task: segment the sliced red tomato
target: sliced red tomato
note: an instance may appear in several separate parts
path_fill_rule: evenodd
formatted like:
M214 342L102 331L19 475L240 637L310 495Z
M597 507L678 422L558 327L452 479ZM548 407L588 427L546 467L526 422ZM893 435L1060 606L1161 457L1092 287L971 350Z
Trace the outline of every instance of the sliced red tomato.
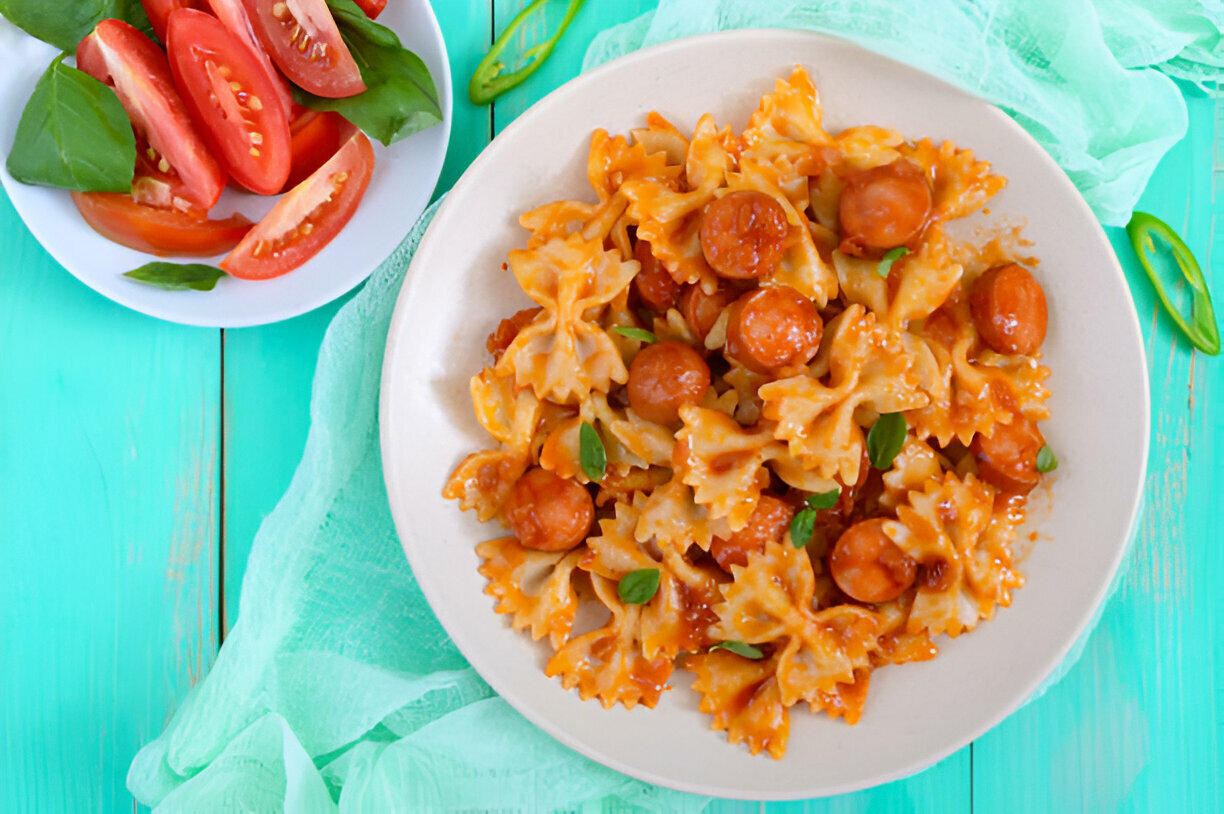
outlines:
M355 0L356 3L370 19L376 19L386 6L388 0Z
M92 33L81 41L77 50L77 64L80 69L113 88L131 120L139 142L147 144L154 152L153 164L161 165L164 158L166 175L172 172L182 180L182 197L203 210L211 208L219 198L225 183L223 171L193 127L187 109L174 86L166 56L154 43L132 26L116 19L107 19L99 22Z
M291 89L288 82L279 72L262 46L256 38L242 0L208 0L208 5L216 16L235 37L250 47L265 67L267 72L276 82L284 110L291 111L296 106L292 99ZM290 113L291 122L294 116Z
M200 214L187 213L141 205L127 195L119 193L90 193L72 192L73 201L90 226L106 238L133 249L162 256L211 256L223 253L235 247L252 227L251 222L240 214L221 220L211 220Z
M205 8L204 0L140 0L140 1L157 37L164 43L166 42L166 23L171 12L179 8L192 8L201 10Z
M308 110L290 124L291 142L291 167L285 188L289 189L296 186L312 174L337 152L350 133L353 126L339 114L331 111L319 112Z
M280 101L275 84L251 49L235 38L217 18L200 11L181 8L170 15L168 23L168 50L173 78L197 127L206 137L214 153L237 182L258 194L276 194L283 188L290 170L290 138L287 114Z
M234 277L246 279L268 279L282 275L300 266L325 247L350 220L368 186L374 165L374 153L369 139L355 127L338 152L312 175L285 195L219 265Z
M150 206L193 213L199 216L203 216L207 213L190 199L190 194L180 176L170 168L168 161L159 155L143 139L137 138L137 157L131 191L132 197L139 203Z
M359 69L341 36L325 0L242 0L256 36L277 65L291 81L312 94L330 98L340 98L355 95L366 89Z

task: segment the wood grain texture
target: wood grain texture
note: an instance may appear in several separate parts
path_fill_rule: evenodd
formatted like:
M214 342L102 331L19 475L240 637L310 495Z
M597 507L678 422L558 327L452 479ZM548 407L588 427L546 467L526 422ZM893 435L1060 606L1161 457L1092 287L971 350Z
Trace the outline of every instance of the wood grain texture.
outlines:
M0 191L0 527L4 589L0 597L0 809L6 811L110 811L131 809L124 779L136 750L157 734L188 689L211 666L216 648L217 553L220 347L217 332L168 324L124 309L86 288L49 257L23 226L5 195Z
M1111 239L1124 264L1145 336L1152 393L1152 442L1145 496L1146 507L1127 573L1079 663L1058 686L976 742L973 802L987 811L1051 811L1055 810L1212 812L1224 810L1219 783L1224 771L1224 629L1224 601L1218 587L1224 575L1224 409L1224 360L1196 353L1163 313L1121 230L1111 230ZM1190 133L1162 161L1137 208L1157 215L1181 232L1211 280L1213 263L1224 257L1224 239L1215 223L1224 224L1224 190L1219 159L1221 104L1187 87L1190 115ZM1224 287L1218 274L1212 286L1217 304L1224 302Z

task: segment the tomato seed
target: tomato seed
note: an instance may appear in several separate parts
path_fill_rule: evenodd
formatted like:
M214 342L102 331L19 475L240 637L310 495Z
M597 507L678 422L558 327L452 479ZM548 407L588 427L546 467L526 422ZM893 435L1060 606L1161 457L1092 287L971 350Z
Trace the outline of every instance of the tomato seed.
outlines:
M259 149L253 147L249 149L249 154L253 157L259 157L261 154Z
M257 132L251 132L249 135L249 139L252 145L262 145L263 141L263 137L261 133Z
M302 224L300 228L300 231L303 236L309 235L313 230L313 224L307 221Z
M159 170L163 173L168 173L171 166L167 160L164 157L159 159L157 166Z
M286 3L282 2L273 4L272 13L275 19L282 20L289 16L289 11Z
M260 111L263 107L261 100L256 96L253 95L249 97L248 106L252 111Z
M236 93L240 91L241 87L240 83L234 81L229 82L229 86L232 91ZM224 76L224 71L222 75Z

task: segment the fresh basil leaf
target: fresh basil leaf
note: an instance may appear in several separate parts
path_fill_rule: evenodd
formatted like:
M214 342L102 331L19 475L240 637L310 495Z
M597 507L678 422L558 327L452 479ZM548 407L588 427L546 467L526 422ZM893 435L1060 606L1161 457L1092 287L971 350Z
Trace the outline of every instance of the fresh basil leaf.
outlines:
M352 0L327 0L343 39L357 64L367 88L364 92L351 97L335 99L316 96L294 86L293 93L296 103L315 110L338 112L370 136L389 146L393 143L440 122L442 114L435 85L428 69L420 58L403 47L393 31L370 20Z
M168 290L186 290L209 291L214 288L219 279L228 275L222 269L204 264L180 264L158 261L154 261L126 273L125 276L141 282Z
M870 430L867 437L868 454L872 467L884 471L890 469L896 456L904 445L908 429L904 415L900 413L891 413L880 416Z
M742 657L754 660L762 659L764 654L761 649L753 645L738 641L723 641L715 644L709 647L707 652L713 652L720 649L726 650Z
M910 253L909 249L903 246L898 246L886 252L877 267L878 274L882 277L887 277L890 272L892 266L896 260Z
M841 494L840 487L826 492L809 495L805 502L814 510L821 510L830 509L836 506Z
M789 528L792 544L796 548L802 548L810 541L814 532L816 510L812 508L805 508L796 513L791 522Z
M1043 445L1038 452L1036 459L1036 470L1042 473L1047 473L1054 470L1058 467L1059 463L1055 454L1051 448L1047 445Z
M64 51L73 52L84 37L91 33L99 21L108 18L120 19L134 26L147 35L152 36L152 28L139 0L0 0L0 14L35 38L45 41Z
M641 605L650 601L656 593L660 584L661 574L659 568L645 568L630 572L619 581L617 588L620 599L627 604Z
M613 330L617 333L628 338L638 340L647 343L653 343L657 341L657 337L651 332L647 330L630 326L614 326Z
M66 55L60 55L50 65L38 82L20 118L14 143L6 163L9 173L18 181L82 191L109 192L130 192L136 157L135 140L130 122L114 91L81 71L63 64Z
M580 451L580 463L584 472L590 480L597 482L602 480L606 471L606 451L603 443L598 433L591 424L584 422L579 429Z

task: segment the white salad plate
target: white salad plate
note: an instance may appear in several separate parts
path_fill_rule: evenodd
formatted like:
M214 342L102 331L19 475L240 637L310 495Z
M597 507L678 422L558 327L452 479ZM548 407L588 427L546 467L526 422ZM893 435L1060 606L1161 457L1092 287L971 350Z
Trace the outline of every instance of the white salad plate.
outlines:
M223 278L212 291L167 291L123 277L123 273L159 258L118 245L94 232L80 215L66 190L17 183L1 165L0 180L21 218L41 245L69 272L102 295L139 312L178 323L211 327L242 327L271 323L299 315L332 301L362 282L393 252L428 203L441 172L449 136L452 104L452 86L445 44L428 0L399 0L389 5L377 21L396 31L403 45L424 60L436 84L444 121L387 147L374 141L376 161L372 179L357 212L335 239L307 263L286 275L263 282ZM6 55L0 62L0 155L7 157L15 136L18 120L36 83L58 51L0 18L0 46ZM210 215L221 218L239 210L254 222L264 215L278 199L241 192L230 186ZM222 257L170 259L174 262L218 263Z
M396 526L418 582L452 639L479 673L522 714L561 742L614 769L650 782L698 794L758 800L797 799L849 792L909 775L946 757L997 724L1029 698L1067 655L1108 593L1137 515L1148 449L1149 415L1147 376L1138 320L1120 267L1102 229L1066 175L1024 130L1000 110L933 77L837 39L809 33L753 30L706 35L647 48L580 76L533 106L494 140L449 193L415 255L398 300L383 367L381 433L384 473ZM894 127L909 138L949 139L974 151L1010 180L990 205L993 218L1024 221L1051 309L1043 362L1052 369L1050 411L1042 431L1062 462L1019 539L1037 539L1021 566L1028 582L996 616L960 638L938 637L938 658L874 671L862 720L855 726L795 707L785 759L756 756L712 730L686 672L678 669L656 709L605 709L543 675L549 648L512 629L484 591L475 545L505 533L496 523L484 525L440 494L451 471L468 453L495 445L474 419L468 380L489 362L484 340L500 319L531 303L501 266L509 249L526 245L519 214L557 198L595 199L586 179L585 161L592 129L625 134L656 109L687 133L705 111L739 132L763 95L799 63L808 69L821 92L826 130L868 123Z

